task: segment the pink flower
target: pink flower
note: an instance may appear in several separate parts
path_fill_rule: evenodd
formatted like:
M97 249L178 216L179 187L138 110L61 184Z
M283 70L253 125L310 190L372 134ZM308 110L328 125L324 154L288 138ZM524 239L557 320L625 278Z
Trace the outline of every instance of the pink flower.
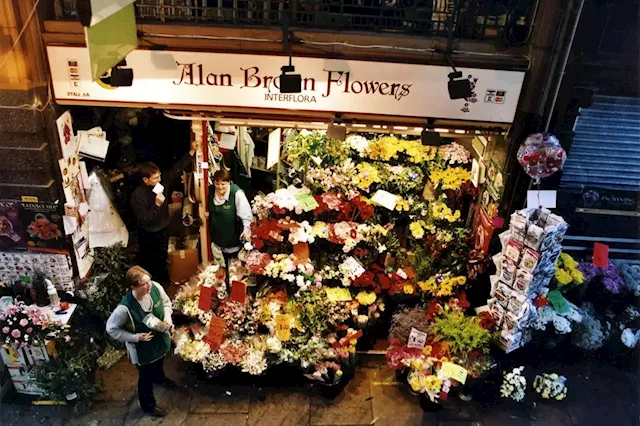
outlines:
M71 341L71 337L68 335L67 335L63 338L65 338L65 342L69 342Z
M31 327L30 327L26 330L28 334L29 332L29 334L33 332L33 328Z
M11 336L17 339L18 338L21 336L21 332L19 330L15 329L12 331L11 332Z
M29 322L28 321L26 318L24 318L20 320L19 324L23 327L27 326Z
M2 329L2 333L4 334L8 334L10 331L9 327L5 327Z

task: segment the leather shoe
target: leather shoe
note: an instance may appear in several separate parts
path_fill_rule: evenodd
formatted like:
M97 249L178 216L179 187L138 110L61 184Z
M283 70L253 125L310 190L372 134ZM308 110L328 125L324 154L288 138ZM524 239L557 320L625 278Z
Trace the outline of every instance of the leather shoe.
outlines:
M165 377L158 383L161 386L167 388L172 388L176 387L176 383L170 379Z
M166 416L166 412L160 408L158 407L154 407L153 409L149 411L145 411L145 415L146 414L153 417L160 417L158 418L164 417Z

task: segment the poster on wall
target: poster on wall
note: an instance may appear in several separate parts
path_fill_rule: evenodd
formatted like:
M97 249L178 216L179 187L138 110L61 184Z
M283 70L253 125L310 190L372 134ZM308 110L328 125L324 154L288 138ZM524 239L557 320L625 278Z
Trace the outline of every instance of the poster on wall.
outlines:
M46 203L21 203L19 211L20 220L25 231L27 242L27 246L30 250L37 251L68 253L69 249L67 241L64 235L62 206L56 204Z
M19 202L8 200L0 200L0 249L27 249L27 241L25 237L24 229L20 220L19 213Z
M67 158L59 160L59 165L61 172L64 191L66 202L78 208L81 204L86 202L86 199L83 187L82 187L80 162L77 153Z
M73 130L73 123L71 113L67 111L56 120L57 128L62 151L63 157L66 159L76 154L78 150L78 142Z
M476 213L474 226L475 232L475 248L485 253L488 252L492 236L495 229L486 211L485 211L481 205Z

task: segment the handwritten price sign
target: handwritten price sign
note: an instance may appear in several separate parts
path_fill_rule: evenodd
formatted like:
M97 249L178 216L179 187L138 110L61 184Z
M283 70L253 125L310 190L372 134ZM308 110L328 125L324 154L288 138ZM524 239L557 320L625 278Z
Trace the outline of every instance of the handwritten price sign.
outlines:
M290 341L290 332L291 316L287 314L278 314L275 319L276 321L276 337L281 341Z
M462 384L466 383L467 375L467 371L465 368L453 363L449 362L444 362L440 370L439 375L445 376L455 380Z
M318 207L319 205L313 196L309 193L305 193L301 194L297 194L296 197L299 202L302 209L302 210L306 212L311 211Z
M412 327L408 340L407 347L412 348L422 349L425 347L427 338L427 333L418 330Z
M226 327L226 320L217 316L213 316L209 324L209 329L205 341L211 346L212 350L217 350L224 341L224 334Z

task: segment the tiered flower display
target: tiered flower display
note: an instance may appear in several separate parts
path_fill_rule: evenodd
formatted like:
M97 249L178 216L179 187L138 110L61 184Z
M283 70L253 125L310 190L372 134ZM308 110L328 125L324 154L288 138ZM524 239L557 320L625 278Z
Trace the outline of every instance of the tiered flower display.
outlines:
M387 136L369 139L359 135L349 136L346 141L331 140L319 133L302 132L284 144L282 159L286 166L282 178L283 186L272 193L255 196L252 206L255 219L251 238L239 257L244 271L257 286L257 296L243 304L229 301L223 289L215 294L209 311L199 310L201 287L196 283L182 290L175 305L186 315L198 319L201 324L178 332L176 352L186 359L201 363L209 373L232 366L250 374L260 374L272 365L287 363L300 367L309 378L329 384L337 384L354 361L357 340L375 326L391 305L420 303L420 328L430 336L420 349L407 348L407 335L390 350L390 361L406 371L412 387L436 400L456 381L440 372L443 361L456 363L471 376L476 376L484 370L489 333L481 318L465 317L464 312L469 306L463 288L473 280L481 259L471 249L470 233L466 225L470 202L478 195L470 181L470 153L459 144L451 144L439 148L422 145L420 141ZM210 344L208 325L213 319L225 319L224 340L218 347ZM215 272L205 270L200 278L200 285Z

